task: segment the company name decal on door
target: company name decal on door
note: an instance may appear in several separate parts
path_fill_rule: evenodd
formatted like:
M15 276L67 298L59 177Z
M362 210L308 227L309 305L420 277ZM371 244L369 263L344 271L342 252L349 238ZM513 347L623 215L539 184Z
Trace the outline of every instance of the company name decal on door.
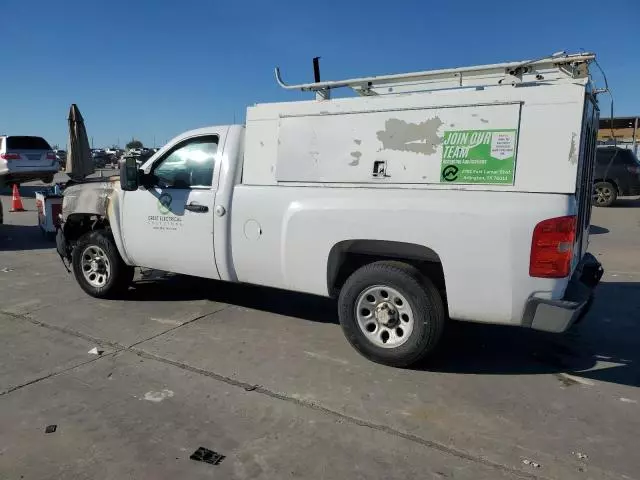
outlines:
M148 215L147 223L151 226L153 230L165 230L177 231L182 225L182 218L173 214L171 210L172 196L168 193L164 192L159 196L157 206L160 215Z

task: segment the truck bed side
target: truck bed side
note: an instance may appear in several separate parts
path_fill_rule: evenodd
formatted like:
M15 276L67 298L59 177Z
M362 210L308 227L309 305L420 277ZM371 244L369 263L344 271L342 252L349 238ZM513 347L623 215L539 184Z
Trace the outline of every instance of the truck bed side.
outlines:
M349 241L361 240L402 243L392 256L404 257L404 247L422 247L423 252L433 252L442 265L451 318L496 323L519 324L526 299L535 291L541 298L557 298L563 294L569 279L556 280L531 278L528 271L532 232L535 225L545 218L576 212L570 196L558 194L532 194L461 191L346 188L265 187L238 185L234 193L234 216L232 220L232 246L236 272L240 281L322 295L330 295L332 251Z

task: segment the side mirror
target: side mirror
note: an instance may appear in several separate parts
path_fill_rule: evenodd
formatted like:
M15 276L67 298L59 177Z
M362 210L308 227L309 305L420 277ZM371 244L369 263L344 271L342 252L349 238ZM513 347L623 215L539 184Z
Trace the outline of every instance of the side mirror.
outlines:
M138 189L139 185L139 180L138 167L135 158L127 157L122 163L120 169L120 183L122 191L134 191Z

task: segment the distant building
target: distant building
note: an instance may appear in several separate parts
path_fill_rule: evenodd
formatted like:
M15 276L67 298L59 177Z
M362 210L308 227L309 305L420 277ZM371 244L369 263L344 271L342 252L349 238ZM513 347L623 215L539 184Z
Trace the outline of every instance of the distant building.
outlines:
M608 118L600 119L598 135L598 144L603 145L613 145L614 143L618 146L631 149L637 154L640 143L640 117L616 117L612 119Z

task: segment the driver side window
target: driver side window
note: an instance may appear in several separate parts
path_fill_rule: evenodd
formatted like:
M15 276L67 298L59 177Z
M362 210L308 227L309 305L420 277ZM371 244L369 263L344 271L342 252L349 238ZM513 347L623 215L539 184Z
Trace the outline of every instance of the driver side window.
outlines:
M154 166L151 172L156 178L157 186L163 188L180 188L184 189L196 186L212 186L216 154L218 146L218 137L214 135L199 137L187 140L175 147Z

